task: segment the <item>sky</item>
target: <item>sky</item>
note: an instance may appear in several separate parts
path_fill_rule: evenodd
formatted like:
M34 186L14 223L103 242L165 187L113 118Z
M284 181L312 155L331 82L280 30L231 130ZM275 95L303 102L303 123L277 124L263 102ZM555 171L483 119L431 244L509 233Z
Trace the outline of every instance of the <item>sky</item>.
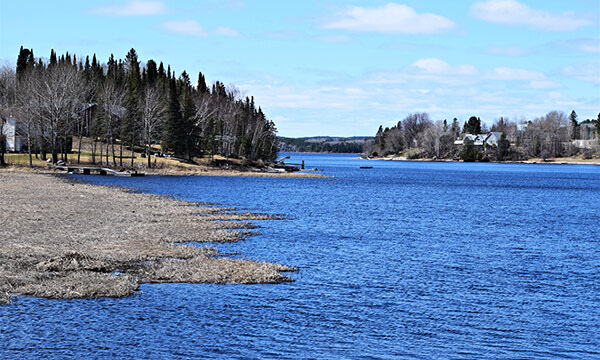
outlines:
M516 121L540 117L553 110L578 113L580 120L597 117L600 110L600 0L466 0L440 1L400 0L396 1L306 0L134 0L86 0L26 1L0 0L0 64L14 66L20 46L33 49L36 57L48 58L51 49L81 56L96 54L100 62L106 62L111 54L123 59L130 48L135 48L142 62L152 59L169 64L178 75L185 69L195 82L201 70L209 83L217 80L237 87L246 96L253 96L268 117L275 122L281 136L297 137L322 135L339 136L372 136L380 125L391 127L412 112L427 112L433 120L458 118L461 123L474 115L489 125L502 116Z

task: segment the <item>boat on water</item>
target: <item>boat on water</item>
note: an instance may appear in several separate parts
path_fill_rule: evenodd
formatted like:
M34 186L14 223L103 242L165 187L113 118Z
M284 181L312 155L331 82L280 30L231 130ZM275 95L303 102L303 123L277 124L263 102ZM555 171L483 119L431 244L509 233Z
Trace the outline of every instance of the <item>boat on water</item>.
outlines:
M371 169L374 167L370 166L360 166L360 169Z

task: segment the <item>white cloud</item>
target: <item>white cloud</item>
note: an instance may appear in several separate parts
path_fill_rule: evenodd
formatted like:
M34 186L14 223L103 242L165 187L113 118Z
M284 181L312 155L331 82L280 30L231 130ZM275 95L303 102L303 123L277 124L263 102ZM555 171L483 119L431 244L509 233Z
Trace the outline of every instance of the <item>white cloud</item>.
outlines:
M488 80L501 81L509 81L528 82L528 88L542 89L555 88L561 85L549 80L546 75L539 71L516 68L504 67L498 67L491 69L479 69L472 64L452 65L443 60L436 58L424 58L416 61L399 71L391 72L377 72L371 74L365 82L369 84L398 84L409 83L413 85L417 82L422 82L430 86L464 86L479 83L495 86Z
M195 20L176 20L174 21L169 21L159 24L160 27L172 33L185 35L202 37L206 37L208 34L204 28Z
M419 14L413 9L405 5L392 3L386 5L381 7L371 8L352 6L346 12L339 14L338 18L325 25L325 28L347 30L361 32L372 32L392 34L430 34L441 33L452 29L456 26L454 22L444 17L429 13Z
M578 50L582 52L591 53L596 53L596 54L600 53L600 38L594 38L592 39L579 39L575 41L575 45Z
M525 25L539 29L553 31L571 31L586 26L595 24L582 14L577 14L571 11L567 12L552 12L530 8L530 7L515 0L489 0L475 3L470 7L470 13L474 16L482 20L490 22L508 25Z
M548 80L534 80L536 81L531 81L526 87L533 89L553 89L561 87L561 84L558 83L554 81Z
M590 60L567 66L563 69L563 73L568 76L574 77L580 80L600 84L600 60Z
M426 59L421 59L411 64L410 66L423 72L429 74L452 75L475 75L479 72L475 67L471 65L467 65L451 66L446 62L440 59L434 58L424 58Z
M487 77L493 80L513 80L530 81L534 81L545 80L546 76L541 72L523 69L503 67L497 67L490 72Z
M222 36L233 37L239 37L240 35L237 30L228 27L220 26L215 29L215 33Z
M570 51L575 51L579 52L596 54L600 53L600 37L593 38L580 38L564 40L559 41L549 44L553 48L557 46L566 49Z
M166 12L166 6L164 3L157 1L131 1L125 4L101 6L91 9L90 12L97 14L123 16L134 16L157 15L162 14Z

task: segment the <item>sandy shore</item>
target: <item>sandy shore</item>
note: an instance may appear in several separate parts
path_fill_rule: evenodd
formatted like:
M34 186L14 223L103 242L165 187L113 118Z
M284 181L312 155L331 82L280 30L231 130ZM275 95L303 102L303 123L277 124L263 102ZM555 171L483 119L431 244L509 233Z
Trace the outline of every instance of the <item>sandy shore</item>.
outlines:
M171 167L159 169L141 169L140 171L148 174L163 175L174 175L197 176L223 176L246 177L266 177L311 178L330 178L330 176L326 176L321 173L314 171L292 172L275 173L261 172L222 169L206 167L190 168L180 167Z
M140 283L180 282L230 284L277 283L291 280L284 273L295 269L282 265L248 260L231 259L221 256L214 247L180 245L186 243L231 242L241 240L254 226L247 221L277 218L268 215L241 213L232 213L227 209L168 199L153 195L134 193L118 188L75 183L47 174L0 170L0 303L9 303L11 294L56 298L85 298L129 296L138 292Z

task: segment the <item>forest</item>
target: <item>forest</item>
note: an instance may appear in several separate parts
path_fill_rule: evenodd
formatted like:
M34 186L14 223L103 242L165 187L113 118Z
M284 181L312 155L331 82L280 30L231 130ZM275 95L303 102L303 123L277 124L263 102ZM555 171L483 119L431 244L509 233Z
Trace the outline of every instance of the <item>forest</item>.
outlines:
M17 119L26 139L30 166L32 156L41 156L44 160L49 153L53 163L66 158L66 154L72 151L73 138L77 138L79 148L87 138L92 149L92 162L104 162L122 166L129 153L133 167L134 150L148 158L147 166L152 167L151 156L165 154L174 155L191 161L195 156L215 155L252 160L273 161L277 153L277 129L256 104L253 97L242 97L239 89L232 85L227 86L218 80L209 87L201 71L195 86L185 70L177 77L170 67L151 59L142 64L135 49L131 49L123 59L116 59L112 54L106 63L100 63L95 56L82 58L66 53L60 56L52 49L49 59L35 58L32 50L21 47L17 59L16 68L5 66L0 69L0 115L4 119L11 116ZM0 146L6 147L3 139Z
M365 141L373 138L371 137L351 137L347 138L341 137L329 137L324 136L320 137L313 137L293 138L279 137L279 152L302 152L325 153L362 153Z
M597 140L600 135L600 113L597 119L589 119L579 122L577 113L573 110L568 117L563 111L552 111L545 115L531 120L511 120L507 117L501 117L495 120L490 129L479 117L472 116L461 125L456 117L451 121L433 121L428 113L414 113L407 116L391 128L380 126L374 139L366 142L363 149L366 156L377 157L393 155L404 156L409 159L425 158L432 159L448 159L468 161L516 161L537 158L543 159L576 156L587 158L600 157L600 148ZM467 135L487 134L491 132L501 133L499 141L492 146L475 146Z

